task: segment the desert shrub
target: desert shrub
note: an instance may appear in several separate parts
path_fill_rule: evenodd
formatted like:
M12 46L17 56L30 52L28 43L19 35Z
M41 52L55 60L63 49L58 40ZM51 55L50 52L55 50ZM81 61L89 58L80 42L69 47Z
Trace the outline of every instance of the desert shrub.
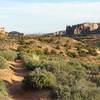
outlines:
M38 56L35 54L30 54L23 52L22 51L19 55L19 58L23 60L26 68L29 70L34 70L34 69L43 67L43 65L39 60L39 56Z
M68 98L69 93L70 95L70 90L68 93L68 89L70 88L74 88L71 86L74 86L79 80L87 78L86 77L86 69L82 66L80 62L74 59L75 60L72 60L68 62L67 62L63 60L63 62L56 63L54 69L56 66L56 70L52 73L55 75L58 82L58 84L60 84L61 88L60 86L60 90L58 86L57 90L54 89L53 93L54 92L56 91L58 96L57 96L59 99L56 100L67 100L65 99ZM62 96L64 98L62 99L61 98ZM68 100L70 100L69 98Z
M55 60L59 60L58 61L62 59L60 57L60 59L56 57L55 59L54 58L42 55L41 57L35 54L29 54L25 52L21 52L19 55L19 58L23 60L26 68L29 70L34 70L38 68L40 69L44 69L51 72L56 72L54 71L58 68L56 68L56 62L55 64L56 61Z
M43 55L44 53L44 51L43 50L38 48L39 49L35 49L33 52L38 55Z
M29 70L33 70L37 69L46 70L53 73L58 69L58 66L56 66L56 63L52 61L48 61L44 60L37 61L30 58L30 60L29 58L25 64L25 67Z
M23 60L25 62L29 61L27 60L32 60L39 61L39 56L37 54L24 52L25 51L22 51L18 53L18 58Z
M82 48L85 48L87 46L85 45L80 42L78 42L77 44L76 42L75 48L79 49L78 50Z
M75 52L68 52L67 55L72 58L75 58L79 55Z
M27 90L39 89L52 88L56 85L56 79L54 75L52 73L45 71L38 70L38 71L31 72L31 73L25 76L23 81L22 82L22 87Z
M31 53L32 52L32 48L30 48L30 45L26 43L26 44L19 46L17 50L18 52L22 52Z
M0 68L5 68L9 66L5 58L0 56Z
M53 100L92 100L93 97L93 100L100 100L96 98L99 98L98 91L100 90L95 86L97 85L95 82L92 86L88 85L89 84L85 81L91 82L93 81L88 80L87 73L87 71L88 69L92 71L93 70L97 71L98 69L99 68L93 65L94 64L89 64L80 60L73 58L69 58L69 61L67 61L60 56L51 55L53 56L42 55L39 60L34 60L31 55L27 55L29 56L25 57L26 61L27 67L33 71L34 69L34 72L32 72L26 76L25 76L23 81L22 83L22 87L27 90L40 89L50 89L51 91L50 96L51 96ZM99 86L99 77L97 81L96 82L98 83ZM48 75L49 74L51 75ZM95 92L97 93L94 93Z
M64 87L66 86L57 85L56 87L52 89L50 93L50 97L54 100L70 100L69 97L69 87L68 86Z
M100 96L99 97L100 89L100 88L95 87L95 85L90 82L83 80L81 80L77 82L77 84L72 83L74 84L69 86L68 85L64 86L59 86L59 85L51 91L50 97L51 96L53 100L99 100Z
M25 58L29 57L29 54L23 51L18 51L18 56L17 57L18 59L22 59L24 61Z
M29 61L26 63L25 62L25 67L29 70L34 70L38 68L42 68L43 66L43 64L42 63L38 61L31 60Z
M55 66L55 63L51 61L41 61L42 65L43 65L42 69L44 69L48 71L53 73L57 70L57 66Z
M4 57L6 60L14 61L17 57L17 53L15 51L9 50L0 50L0 56Z
M98 55L95 49L93 49L89 48L89 54L94 55L92 56L97 56Z
M80 56L85 57L89 54L88 53L85 49L80 49L78 52Z
M22 49L18 52L24 52L19 54L19 57L24 61L25 65L28 70L31 70L29 74L25 76L23 81L22 83L22 87L27 90L40 89L50 89L51 91L50 96L51 94L52 100L99 100L100 98L99 93L100 95L100 79L99 77L95 77L95 82L91 81L90 77L91 77L92 74L87 74L89 73L93 73L93 75L96 71L98 74L100 70L99 68L100 66L93 65L92 62L88 63L83 61L76 58L77 57L77 53L72 52L68 52L68 50L66 51L66 55L68 53L68 59L65 59L63 55L61 54L56 55L55 49L54 51L50 50L47 47L46 49L42 51L41 45L37 48L33 48L29 45L33 43L34 46L35 44L32 40L32 43L28 42L30 43L24 44L22 42ZM89 55L95 55L94 49L88 48L89 47L85 45L82 43L78 43L80 44L76 44L75 48L77 48L78 55L85 57ZM59 43L56 44L55 38L53 42L52 43L47 39L48 38L44 39L46 37L43 37L41 41L42 41L48 44L49 46L49 44L57 49L60 49L60 47L55 45L59 45ZM69 48L70 46L66 44L66 46L64 42L63 44L61 40L62 48L64 45L65 47L64 49L68 47ZM52 44L53 43L55 44Z
M21 37L17 39L20 39L18 41L20 45L25 45L26 43L25 39L23 38L25 37Z
M5 95L7 95L7 89L5 84L1 79L0 82L0 94Z

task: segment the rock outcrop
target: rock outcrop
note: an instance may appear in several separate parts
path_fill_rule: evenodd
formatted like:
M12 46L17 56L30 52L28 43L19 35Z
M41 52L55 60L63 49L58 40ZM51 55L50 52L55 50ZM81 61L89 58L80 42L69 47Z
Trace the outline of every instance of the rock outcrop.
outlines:
M4 38L7 34L6 35L5 28L4 27L0 27L0 38Z
M58 31L53 34L55 35L66 35L66 31L64 30L60 31Z
M24 36L24 33L21 33L16 31L12 31L8 33L10 36Z
M66 29L66 35L71 35L69 36L74 35L81 35L94 34L98 34L99 33L100 35L100 24L98 23L82 23L84 24L79 24L71 26L67 26Z

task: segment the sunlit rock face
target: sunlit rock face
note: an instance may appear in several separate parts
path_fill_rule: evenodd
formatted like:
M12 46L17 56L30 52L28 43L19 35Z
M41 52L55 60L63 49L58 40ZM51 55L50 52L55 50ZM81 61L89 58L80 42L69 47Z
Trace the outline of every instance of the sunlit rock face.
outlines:
M82 35L91 34L100 33L100 24L98 23L82 23L84 24L79 24L71 26L67 26L66 29L66 34L69 35Z
M5 31L5 28L4 27L0 27L0 38L2 38L6 36L7 35Z

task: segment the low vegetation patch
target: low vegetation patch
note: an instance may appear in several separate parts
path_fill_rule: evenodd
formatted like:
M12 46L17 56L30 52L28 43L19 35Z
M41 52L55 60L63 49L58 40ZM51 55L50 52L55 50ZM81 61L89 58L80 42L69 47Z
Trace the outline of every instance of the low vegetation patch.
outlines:
M0 56L0 68L6 68L10 65L6 62L8 61L3 57Z
M88 63L83 61L82 58L84 58L90 55L90 56L96 56L96 54L95 49L83 43L79 42L75 43L76 42L70 42L70 37L68 43L67 38L62 37L37 37L38 41L38 45L37 47L31 38L31 42L30 43L28 40L24 40L29 42L21 43L21 45L18 52L19 52L19 58L22 59L25 65L26 69L28 69L29 73L29 74L25 76L22 82L22 86L25 90L44 89L49 89L51 93L50 92L50 96L52 97L52 100L99 100L100 96L99 97L100 91L100 79L98 75L99 75L100 70L99 65ZM51 53L47 53L48 49L43 49L43 45L41 46L40 42L45 43L49 48L49 46L54 50L58 50L58 52L61 50L62 53L55 53L57 52L53 51ZM56 46L59 45L58 47ZM70 51L73 50L75 51ZM46 54L45 51L47 52Z
M0 50L0 56L4 57L6 60L13 61L17 58L17 53L15 51L8 49L6 50Z
M78 56L77 52L68 52L67 55L72 58L74 58L78 57Z
M27 90L42 89L50 89L51 92L50 95L51 96L53 100L86 100L92 100L92 97L95 100L97 99L95 98L99 98L99 89L100 91L99 84L99 78L94 82L88 79L87 70L90 70L92 72L93 69L96 70L98 69L98 67L79 60L74 58L75 59L69 59L71 60L67 61L63 59L61 60L60 61L58 57L56 59L52 58L53 59L48 58L44 60L35 61L31 60L33 64L30 64L31 66L32 67L28 66L27 67L31 68L32 72L24 77L24 80L22 82L22 87ZM97 92L95 94L91 95L91 94L95 92L93 91ZM97 88L97 84L98 82L98 86ZM89 91L88 89L89 87ZM89 95L86 95L87 94Z
M25 76L23 81L22 82L22 87L26 90L40 89L54 88L52 87L56 86L56 77L51 73L50 72L37 70L37 71L32 72L26 76Z
M7 96L7 89L5 84L1 79L0 81L0 98L5 98L3 97Z

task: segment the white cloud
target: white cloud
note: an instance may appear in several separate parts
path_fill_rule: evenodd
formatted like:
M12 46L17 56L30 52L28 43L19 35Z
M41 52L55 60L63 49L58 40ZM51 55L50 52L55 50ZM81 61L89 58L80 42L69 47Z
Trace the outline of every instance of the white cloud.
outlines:
M11 7L3 8L5 7L1 8L0 7L0 12L11 14L19 14L24 15L24 14L28 15L29 14L33 15L37 14L46 16L47 15L63 16L67 16L69 17L73 16L75 18L87 17L88 18L94 16L97 18L100 17L99 8L100 10L100 3L57 3L59 4L53 3L43 3L37 4L39 3L32 3L34 4L27 3L29 4L17 5Z
M50 12L54 13L52 12L62 13L59 11L63 11L63 13L66 9L67 11L74 10L78 10L85 11L85 12L89 10L91 11L95 10L99 11L100 7L100 2L95 2L97 3L32 3L22 4L18 5L20 4L10 6L8 7L0 7L0 10L2 10L6 11L4 10L9 11L18 11L16 12L20 11L19 12L25 11L27 14L27 12L32 13L43 13L41 12L48 13L52 13Z

